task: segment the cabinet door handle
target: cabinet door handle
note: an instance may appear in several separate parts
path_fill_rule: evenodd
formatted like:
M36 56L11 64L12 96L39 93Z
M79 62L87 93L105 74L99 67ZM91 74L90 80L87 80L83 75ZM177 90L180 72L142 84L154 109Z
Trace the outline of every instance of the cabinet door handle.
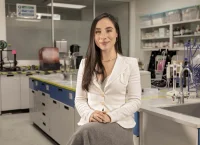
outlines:
M45 103L42 103L43 106L45 106Z
M42 93L43 96L45 96L45 93Z
M43 114L42 112L43 116L47 116L46 115L43 111Z
M54 104L58 104L57 103L54 99L53 102Z
M13 77L15 75L11 74L8 74L7 77Z
M31 81L34 82L34 80Z
M43 82L42 85L45 85Z
M69 107L65 106L63 107L67 110L69 110Z
M29 76L34 74L26 74L26 76Z
M36 93L33 91L32 89L32 93Z
M43 125L46 126L46 123L43 122Z
M63 90L59 88L58 90L61 91Z

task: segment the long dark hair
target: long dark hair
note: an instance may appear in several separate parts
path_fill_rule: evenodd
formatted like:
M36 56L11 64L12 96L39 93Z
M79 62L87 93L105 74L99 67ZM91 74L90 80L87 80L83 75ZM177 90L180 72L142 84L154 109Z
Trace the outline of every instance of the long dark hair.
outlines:
M96 74L102 74L104 80L105 76L105 69L101 61L101 50L95 43L94 36L95 38L95 32L96 26L99 20L106 18L110 19L111 21L114 25L118 36L116 40L115 47L116 52L122 55L121 42L121 38L119 26L115 17L110 14L106 13L103 13L95 18L93 21L90 32L90 37L88 49L86 55L85 67L82 82L82 89L88 91L89 91L89 87L95 71Z

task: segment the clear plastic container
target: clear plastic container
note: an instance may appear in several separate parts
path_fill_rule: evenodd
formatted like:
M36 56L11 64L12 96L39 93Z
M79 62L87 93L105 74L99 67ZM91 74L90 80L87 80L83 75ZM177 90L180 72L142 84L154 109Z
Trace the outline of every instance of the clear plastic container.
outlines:
M164 13L158 13L160 14L156 14L152 15L152 24L154 25L158 25L166 23L165 22L165 17Z
M199 17L199 10L198 6L193 6L195 7L191 7L182 9L182 20L185 21L189 20L198 19Z
M151 26L152 24L151 16L144 16L140 17L140 25L144 27L145 26Z
M175 10L171 11L165 12L166 18L166 23L178 22L181 21L181 11L179 10Z

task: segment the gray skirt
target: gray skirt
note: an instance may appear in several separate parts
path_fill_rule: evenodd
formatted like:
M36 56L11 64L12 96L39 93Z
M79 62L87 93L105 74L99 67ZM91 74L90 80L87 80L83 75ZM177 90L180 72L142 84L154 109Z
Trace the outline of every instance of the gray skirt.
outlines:
M92 122L90 123L89 123L79 127L77 131L73 134L69 141L67 145L133 145L133 136L132 129L127 129L123 128L119 125L116 123L111 123L105 124L96 122Z

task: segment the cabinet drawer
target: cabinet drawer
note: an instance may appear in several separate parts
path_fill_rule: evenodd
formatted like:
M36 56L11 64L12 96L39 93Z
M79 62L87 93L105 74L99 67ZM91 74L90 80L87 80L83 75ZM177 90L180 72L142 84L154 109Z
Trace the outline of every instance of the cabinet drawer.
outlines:
M39 82L37 80L30 78L29 79L29 88L33 89L34 90L38 90L39 88Z
M39 101L38 104L39 102L38 107L38 109L42 112L46 111L47 109L47 103L43 101Z
M50 124L44 121L45 120L40 119L40 123L39 127L45 132L49 135L50 130L49 125Z
M50 118L50 116L48 112L46 111L42 111L44 112L40 112L40 117L42 121L48 124L49 124Z
M50 97L50 95L44 92L40 91L38 91L38 97L39 101L44 102L48 102L48 100Z
M43 82L39 82L40 89L41 91L46 93L49 94L50 94L50 91L51 89L49 84Z
M60 126L62 126L61 130L60 128L60 133L63 134L65 134L65 138L64 139L61 135L60 141L61 139L61 144L66 144L67 142L73 134L75 129L73 128L75 128L74 121L75 123L74 117L75 119L74 114L74 108L62 103L60 103L60 112L61 116L60 121Z
M75 92L66 90L66 89L61 88L54 86L52 86L52 90L50 96L51 94L51 98L52 98L59 101L72 107L74 107L74 102Z

